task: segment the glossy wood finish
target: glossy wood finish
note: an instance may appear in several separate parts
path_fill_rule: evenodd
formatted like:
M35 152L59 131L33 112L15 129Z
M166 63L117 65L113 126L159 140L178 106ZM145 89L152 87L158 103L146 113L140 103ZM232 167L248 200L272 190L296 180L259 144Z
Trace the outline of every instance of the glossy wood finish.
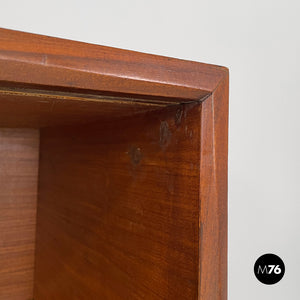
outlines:
M228 112L228 69L221 67L48 37L0 29L0 126L41 128L41 140L36 252L34 287L34 300L58 299L179 299L227 300L227 142Z
M35 235L36 206L37 196L38 157L39 137L38 130L18 129L0 129L0 300L27 300L32 299L33 293Z

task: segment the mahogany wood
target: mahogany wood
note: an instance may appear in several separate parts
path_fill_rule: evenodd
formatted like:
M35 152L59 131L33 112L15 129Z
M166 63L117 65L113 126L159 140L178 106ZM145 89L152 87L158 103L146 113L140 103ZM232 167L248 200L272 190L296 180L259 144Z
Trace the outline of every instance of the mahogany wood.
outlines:
M39 90L13 88L0 88L0 127L19 128L40 128L44 127L70 124L89 123L93 121L124 117L147 111L153 111L166 106L175 104L167 102L145 102L138 99L133 99L85 94L58 92Z
M96 92L123 93L148 96L156 96L161 99L165 97L173 98L175 102L197 100L209 94L217 85L227 72L226 68L217 66L141 53L108 47L89 44L9 30L0 29L0 81L10 82L16 84L22 84L41 85L56 89L57 87L71 89L69 88L92 90Z
M27 300L32 299L33 293L35 233L37 190L39 134L38 130L28 129L0 129L0 237L0 300Z
M168 108L157 112L106 123L97 123L82 127L55 128L41 130L41 149L37 237L35 295L35 299L193 299L197 298L199 244L198 239L199 175L199 157L200 119L200 104L192 104L178 108Z
M36 137L30 149L23 144L14 148L15 139L5 139L0 150L0 163L11 155L10 148L16 149L16 165L21 175L5 186L6 174L0 172L0 187L4 199L0 204L5 208L6 203L14 203L11 219L20 224L36 224L34 182L23 197L19 197L19 188L27 184L29 171L33 174L39 163L38 194L34 284L32 280L34 230L29 236L20 229L14 241L16 249L23 249L24 241L21 237L26 237L26 244L32 250L25 259L22 250L15 251L16 267L32 271L18 273L17 280L13 268L0 273L0 282L9 282L4 299L26 299L31 296L34 285L34 300L61 299L179 299L227 300L227 147L228 107L228 70L222 67L94 45L2 29L0 29L0 127L14 127L2 131L21 135L26 142L30 133L39 132L21 128L40 128L40 158L34 157L24 165L18 158L24 145L24 152L37 153ZM1 244L0 249L7 258L11 253ZM29 207L22 214L21 209L24 205ZM9 243L9 232L3 243ZM7 226L5 218L2 226Z
M198 295L199 299L227 299L227 182L228 132L228 77L225 77L220 83L214 93L202 103L201 120L200 180L199 239L200 246L199 253L199 291Z

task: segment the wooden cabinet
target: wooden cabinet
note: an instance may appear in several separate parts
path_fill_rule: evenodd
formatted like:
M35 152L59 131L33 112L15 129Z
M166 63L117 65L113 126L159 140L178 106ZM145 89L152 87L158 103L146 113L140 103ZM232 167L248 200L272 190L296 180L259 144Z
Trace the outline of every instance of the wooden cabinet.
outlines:
M8 300L127 299L181 299L225 300L227 296L227 162L228 86L228 70L222 67L42 36L1 29L0 36L0 300Z

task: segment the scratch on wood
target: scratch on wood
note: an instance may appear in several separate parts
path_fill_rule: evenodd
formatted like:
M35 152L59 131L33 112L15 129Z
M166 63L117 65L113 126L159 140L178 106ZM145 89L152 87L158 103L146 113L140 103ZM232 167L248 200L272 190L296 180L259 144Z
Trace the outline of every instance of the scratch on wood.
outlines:
M171 138L172 134L169 128L169 126L167 122L166 121L162 121L160 127L160 146L163 147L167 145Z

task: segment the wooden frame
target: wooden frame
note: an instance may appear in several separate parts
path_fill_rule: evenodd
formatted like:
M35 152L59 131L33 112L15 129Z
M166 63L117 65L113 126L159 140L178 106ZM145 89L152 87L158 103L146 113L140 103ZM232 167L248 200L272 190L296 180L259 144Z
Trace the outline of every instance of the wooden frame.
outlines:
M3 164L4 170L0 178L11 171L13 184L4 186L1 179L0 211L9 211L11 232L5 224L0 226L1 236L6 230L7 247L0 247L0 261L18 258L13 266L0 273L0 298L11 299L131 299L184 299L227 300L227 176L228 70L222 67L42 36L9 30L0 29L0 128L0 153L0 163L5 161L11 149L17 149L11 164ZM27 210L20 214L20 190L15 187L23 184L29 199ZM22 238L25 222L30 227L26 244ZM15 180L17 168L23 174L25 182ZM31 153L27 158L22 158L25 149ZM37 208L37 220L33 213ZM39 149L35 145L40 139Z

